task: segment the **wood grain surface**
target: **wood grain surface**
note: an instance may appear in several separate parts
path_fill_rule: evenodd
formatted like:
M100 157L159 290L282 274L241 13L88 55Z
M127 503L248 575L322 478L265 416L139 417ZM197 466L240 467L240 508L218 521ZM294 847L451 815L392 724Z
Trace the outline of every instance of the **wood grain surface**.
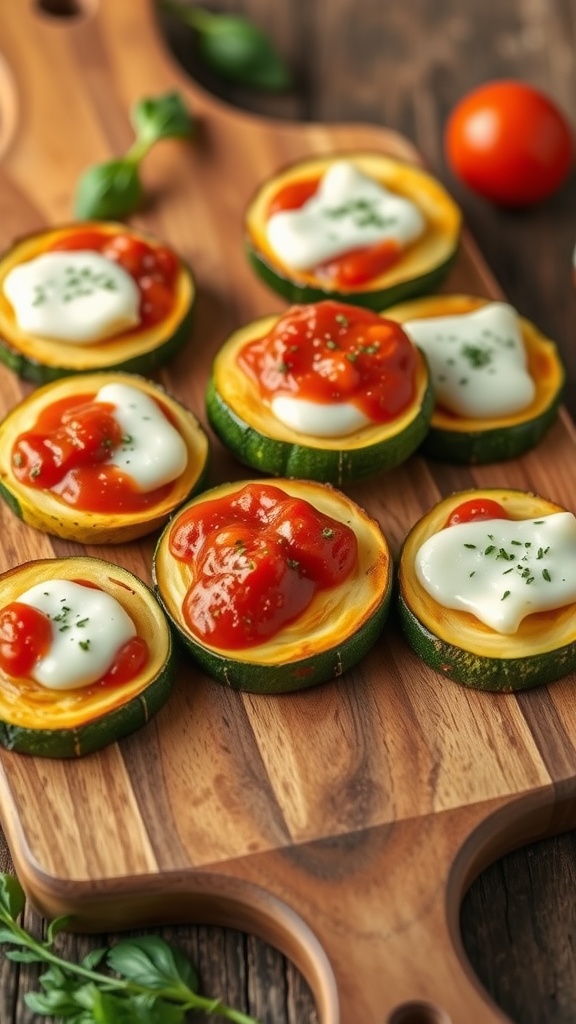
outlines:
M461 894L477 866L503 847L570 824L575 737L570 680L519 698L473 694L443 683L413 659L392 630L354 673L340 683L282 701L233 695L184 666L176 695L154 723L140 734L77 765L3 757L2 816L19 872L44 912L72 907L90 928L206 917L263 933L286 951L310 978L324 1022L392 1021L397 1005L408 1001L414 1022L441 1019L432 1008L417 1010L419 1000L443 1007L454 1022L503 1019L478 989L462 961L457 922ZM200 135L192 147L168 143L151 156L145 172L153 202L134 222L152 228L189 258L199 278L200 294L195 332L183 356L161 376L164 383L202 416L203 386L213 351L233 326L280 305L254 280L241 255L241 211L256 183L278 166L306 153L366 146L413 158L413 147L393 133L369 126L265 125L220 107L165 61L146 5L106 1L96 16L60 21L2 11L2 47L16 82L4 92L6 150L0 169L2 240L70 217L71 186L85 163L125 149L131 138L126 112L134 98L178 84L199 116ZM573 507L574 431L565 416L540 449L514 464L470 471L429 465L418 459L383 478L350 491L379 518L396 551L409 524L442 493L472 483L530 487ZM5 564L53 551L66 554L75 548L36 534L2 514ZM469 244L446 289L499 292ZM105 551L146 577L151 563L149 543ZM6 407L16 401L23 387L5 372L0 383ZM244 473L220 452L215 469L216 478ZM565 245L566 226L559 216L555 241ZM326 13L327 40L337 28Z

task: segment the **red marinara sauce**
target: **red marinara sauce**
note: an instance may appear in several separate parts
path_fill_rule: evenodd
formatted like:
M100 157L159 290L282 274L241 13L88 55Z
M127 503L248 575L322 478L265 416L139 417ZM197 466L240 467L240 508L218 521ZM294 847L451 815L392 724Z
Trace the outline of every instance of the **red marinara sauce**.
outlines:
M95 395L76 395L53 402L41 411L33 427L16 438L12 450L11 461L13 474L20 483L41 490L50 490L63 501L80 510L106 513L121 512L126 513L137 512L152 506L163 500L170 490L170 483L147 492L138 490L132 479L118 467L105 464L117 447L130 441L123 437L112 404L95 401Z
M480 497L468 500L455 508L450 515L445 525L447 527L471 522L480 521L509 519L510 517L504 507L498 502L493 499L484 497Z
M289 495L280 488L264 484L250 484L227 496L201 502L184 512L173 526L169 540L170 554L190 567L192 578L182 609L185 621L194 635L216 647L231 649L245 648L265 642L302 614L318 591L337 585L349 577L357 564L357 537L349 527L318 510L307 501Z
M345 288L360 287L383 274L401 258L403 249L395 240L387 240L380 243L350 250L316 267L310 269L317 277L329 279L333 286ZM289 183L281 188L272 198L267 209L267 219L279 212L300 209L317 191L321 180L319 176Z
M284 394L320 403L350 402L358 406L374 423L385 423L394 420L406 410L415 397L417 356L416 349L400 325L365 309L328 300L320 303L291 307L278 321L269 334L245 345L237 357L240 367L256 381L264 398L268 400L277 395Z
M48 654L52 641L52 625L50 617L38 609L16 599L0 609L0 670L11 677L32 680L32 672L36 663ZM119 686L132 680L143 670L149 659L149 649L145 638L134 636L118 649L108 670L98 681L83 689L88 691L93 687ZM74 582L96 589L101 589L91 582L80 580Z
M73 231L61 237L50 246L50 251L63 251L92 250L117 263L136 281L140 294L140 323L137 327L123 333L128 334L134 331L149 328L166 318L174 307L176 292L176 282L180 265L177 255L167 246L149 243L126 232L112 233L91 227Z

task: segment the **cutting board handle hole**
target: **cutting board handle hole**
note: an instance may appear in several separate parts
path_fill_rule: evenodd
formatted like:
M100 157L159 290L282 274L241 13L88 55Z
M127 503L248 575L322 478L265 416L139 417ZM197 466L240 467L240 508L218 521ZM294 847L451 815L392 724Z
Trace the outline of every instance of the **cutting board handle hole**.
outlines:
M402 1004L396 1007L384 1023L385 1024L451 1024L450 1018L443 1010L427 1002L415 1001Z
M43 14L54 18L63 19L73 19L86 16L88 14L92 14L97 3L97 0L36 0L36 4L37 10Z

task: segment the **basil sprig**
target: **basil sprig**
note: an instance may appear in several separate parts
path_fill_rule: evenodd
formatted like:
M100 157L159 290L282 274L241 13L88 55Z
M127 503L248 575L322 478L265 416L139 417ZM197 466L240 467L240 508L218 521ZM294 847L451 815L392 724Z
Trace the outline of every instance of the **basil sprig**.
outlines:
M184 1024L190 1011L201 1011L237 1024L259 1024L253 1017L224 1005L221 1001L198 995L198 977L194 966L182 952L156 936L150 935L122 940L114 946L93 950L78 964L63 959L53 950L55 937L70 923L70 917L59 917L48 924L45 941L38 940L17 922L24 908L25 895L17 879L7 874L0 874L0 942L16 948L6 951L7 958L18 963L41 963L47 966L39 980L42 991L24 995L25 1001L34 1014L75 1024ZM112 973L105 973L96 969L104 964Z
M261 29L245 17L212 12L179 0L160 0L160 5L163 10L191 27L197 35L199 52L209 68L222 77L253 89L272 91L283 91L291 86L291 76L286 66L268 38Z
M134 143L123 157L91 166L82 175L77 184L74 205L74 214L77 219L118 219L129 215L142 204L143 194L139 168L142 161L154 144L165 138L185 138L191 135L193 128L193 121L180 95L175 91L163 96L143 99L134 105L131 114L131 120L135 133Z

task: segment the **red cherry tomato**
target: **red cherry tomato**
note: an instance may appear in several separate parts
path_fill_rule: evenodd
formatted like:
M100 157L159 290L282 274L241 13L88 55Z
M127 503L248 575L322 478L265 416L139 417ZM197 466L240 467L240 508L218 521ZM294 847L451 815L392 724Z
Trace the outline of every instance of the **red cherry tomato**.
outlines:
M446 124L444 143L447 161L453 172L468 186L490 200L505 206L528 206L549 196L556 191L570 172L574 158L574 138L572 129L564 115L547 96L524 82L502 79L482 85L465 96L456 104Z
M510 519L509 515L500 503L492 499L486 498L478 498L469 500L456 507L452 512L447 521L445 526L451 526L475 521L499 519Z

